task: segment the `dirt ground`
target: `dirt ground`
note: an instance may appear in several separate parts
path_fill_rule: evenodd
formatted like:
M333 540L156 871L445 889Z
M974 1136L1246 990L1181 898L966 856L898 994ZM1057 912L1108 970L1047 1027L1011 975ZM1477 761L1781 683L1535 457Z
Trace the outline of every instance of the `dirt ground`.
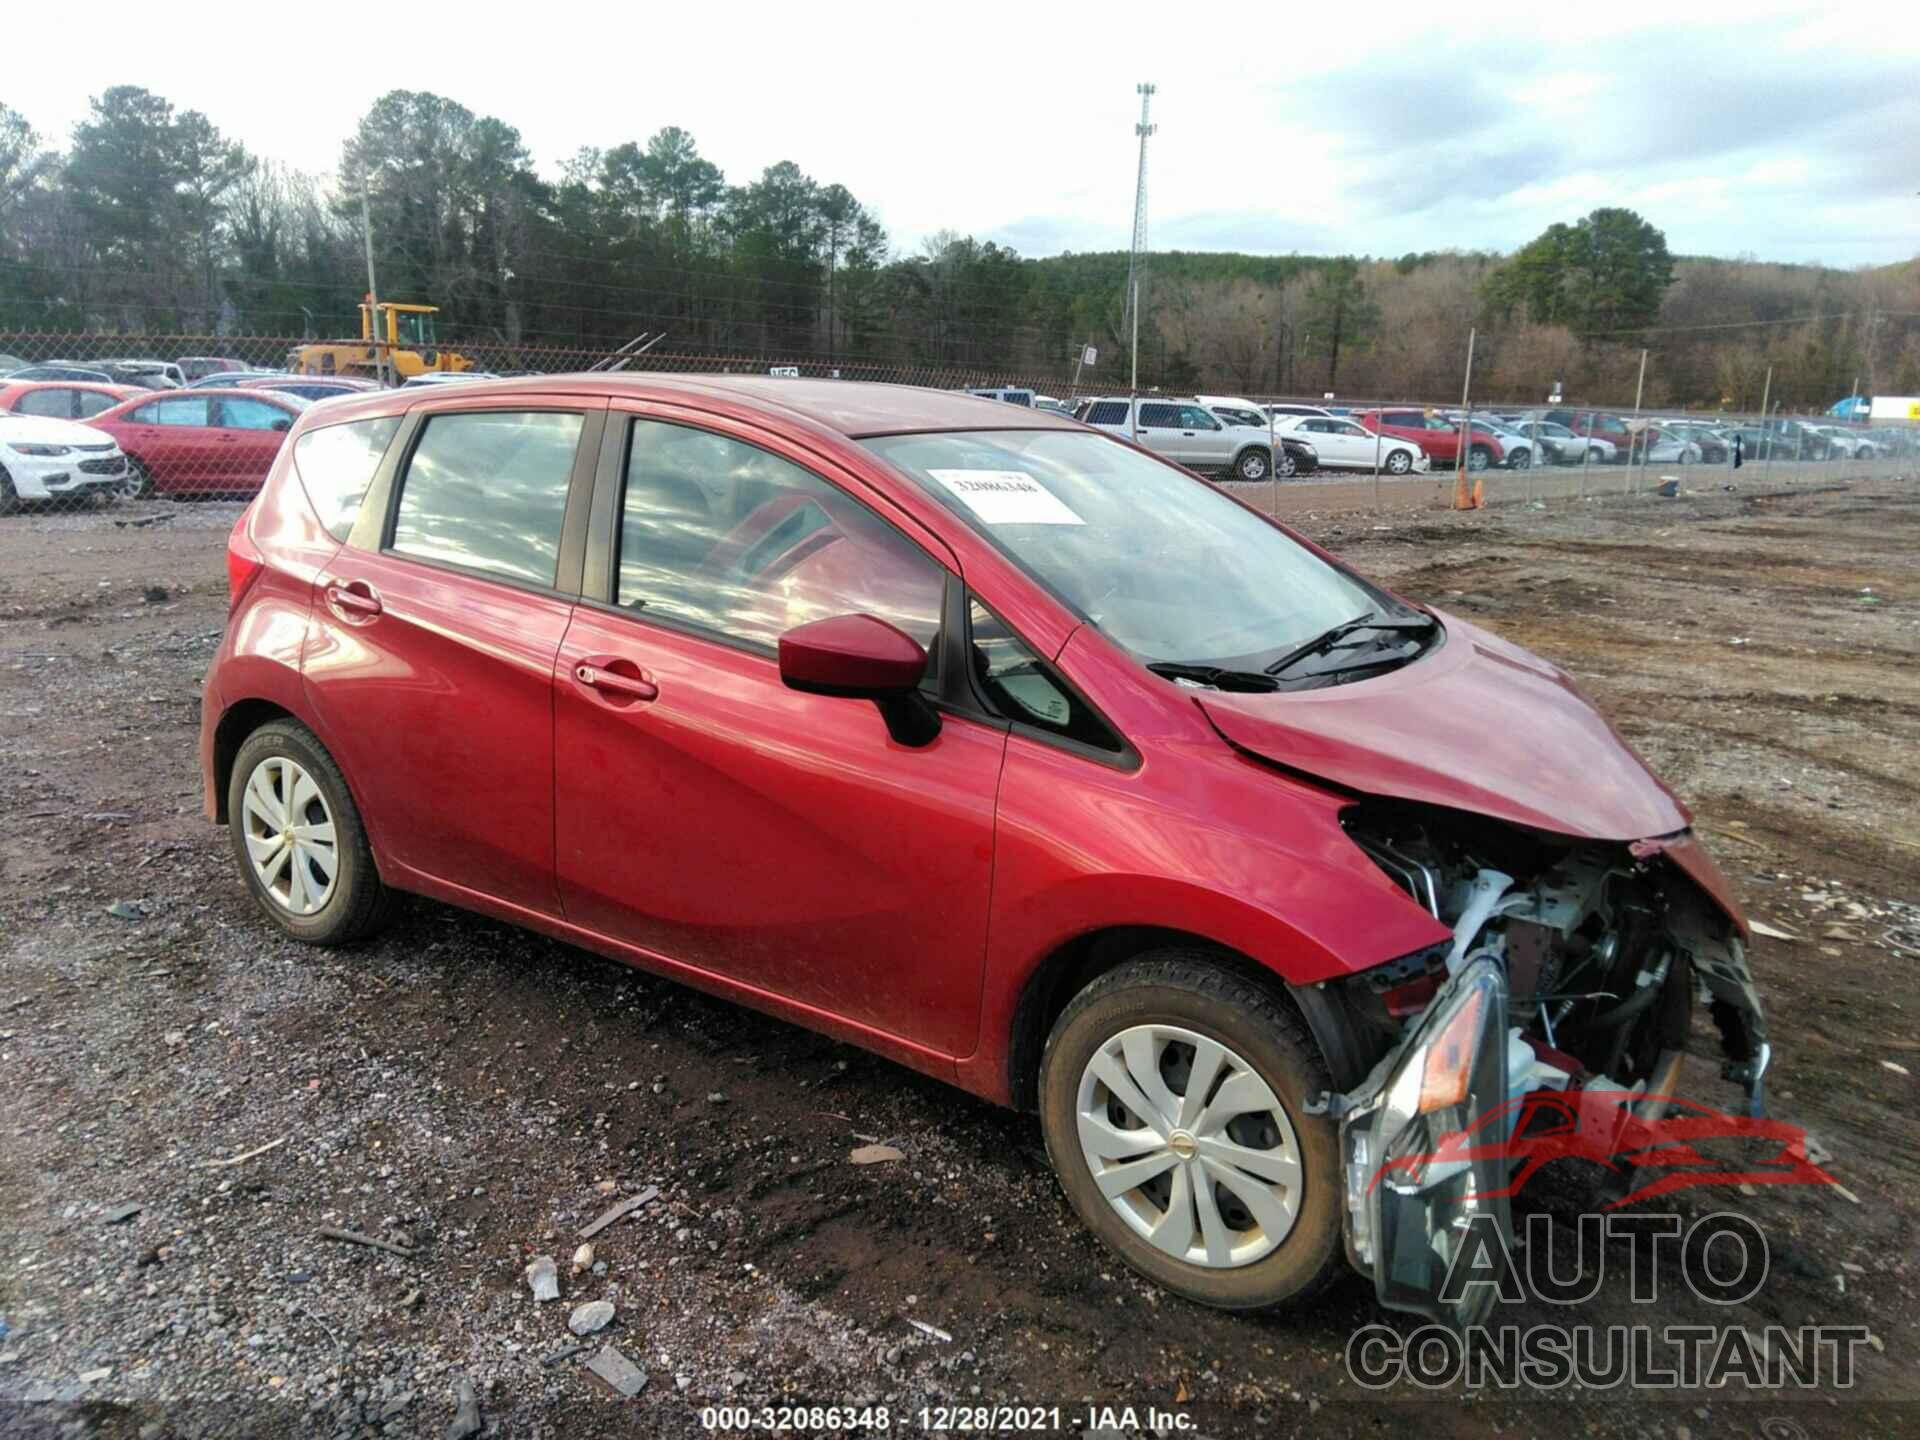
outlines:
M1664 1440L1920 1433L1915 1291L1920 1168L1914 975L1920 946L1920 499L1911 480L1812 481L1797 488L1503 504L1469 515L1438 509L1439 483L1403 483L1375 514L1365 484L1276 488L1279 512L1400 592L1452 609L1564 664L1689 805L1751 914L1795 939L1757 938L1751 955L1772 1024L1774 1113L1809 1129L1842 1186L1678 1196L1683 1216L1735 1208L1764 1227L1772 1270L1751 1302L1715 1311L1667 1281L1659 1323L1864 1325L1873 1333L1850 1391L1366 1391L1349 1378L1344 1351L1355 1328L1385 1318L1357 1278L1301 1313L1249 1318L1209 1313L1155 1292L1094 1246L1051 1181L1036 1124L860 1053L559 945L424 902L376 944L345 954L294 947L256 919L223 840L198 814L198 685L224 624L227 505L163 505L0 520L0 1077L0 1434L442 1434L470 1381L490 1435L697 1434L703 1405L791 1402L890 1407L891 1428L919 1432L926 1403L1059 1405L1063 1433L1098 1428L1087 1401L1180 1413L1196 1434L1656 1435ZM568 1273L582 1224L651 1185L659 1197L594 1237L602 1272ZM1609 1247L1607 1284L1579 1322L1622 1325L1650 1318L1625 1299L1625 1250ZM645 1390L624 1400L582 1368L608 1340L649 1375ZM1685 1093L1734 1109L1703 1018ZM568 1312L596 1298L615 1302L615 1323L571 1356ZM540 1253L556 1257L563 1299L536 1305L522 1271ZM853 1166L848 1152L875 1139L905 1152L900 1163ZM1560 1178L1534 1203L1577 1211L1581 1181ZM319 1238L327 1225L398 1244L405 1254ZM1535 1304L1499 1323L1569 1320Z

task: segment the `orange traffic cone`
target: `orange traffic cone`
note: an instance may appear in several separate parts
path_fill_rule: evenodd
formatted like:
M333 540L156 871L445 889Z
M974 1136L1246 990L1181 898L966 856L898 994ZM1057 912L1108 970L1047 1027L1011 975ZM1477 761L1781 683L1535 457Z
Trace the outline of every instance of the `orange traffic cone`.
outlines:
M1464 467L1458 467L1456 473L1456 486L1452 508L1456 510L1465 510L1474 508L1474 503L1467 484L1467 473Z
M1484 507L1483 481L1476 479L1473 489L1473 508L1477 510Z

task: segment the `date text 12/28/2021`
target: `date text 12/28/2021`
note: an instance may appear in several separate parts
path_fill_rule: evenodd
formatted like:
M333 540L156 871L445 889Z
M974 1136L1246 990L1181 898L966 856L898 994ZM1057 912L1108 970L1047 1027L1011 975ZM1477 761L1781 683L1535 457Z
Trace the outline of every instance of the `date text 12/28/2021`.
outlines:
M887 1406L790 1405L766 1406L709 1406L700 1411L701 1427L711 1432L821 1433L902 1431L936 1434L993 1434L1085 1431L1159 1434L1182 1433L1193 1429L1193 1417L1178 1411L1121 1404L1067 1406L1008 1404L938 1405L901 1413L897 1418Z

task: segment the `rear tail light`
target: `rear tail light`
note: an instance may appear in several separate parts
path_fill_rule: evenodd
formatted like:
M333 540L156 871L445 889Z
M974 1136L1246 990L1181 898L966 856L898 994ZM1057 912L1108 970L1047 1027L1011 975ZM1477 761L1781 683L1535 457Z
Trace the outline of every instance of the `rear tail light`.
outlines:
M236 611L242 599L265 568L265 560L252 541L247 529L251 511L250 507L241 516L230 533L227 552L227 569L229 584L229 613Z

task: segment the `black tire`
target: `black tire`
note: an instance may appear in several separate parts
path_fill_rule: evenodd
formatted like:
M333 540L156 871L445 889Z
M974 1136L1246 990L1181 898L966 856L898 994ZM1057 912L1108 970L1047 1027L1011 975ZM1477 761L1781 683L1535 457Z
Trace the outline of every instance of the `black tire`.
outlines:
M346 945L373 935L390 921L397 904L397 894L382 883L352 795L338 766L313 734L295 720L283 719L267 723L251 733L238 748L228 786L228 827L230 844L244 880L262 911L283 932L304 943L322 946ZM247 851L242 817L245 789L257 765L276 755L292 759L311 776L321 791L335 826L338 867L333 890L319 910L308 916L294 915L266 892Z
M1324 1288L1343 1272L1342 1210L1344 1187L1336 1126L1327 1116L1307 1114L1306 1101L1330 1089L1328 1071L1300 1013L1284 999L1224 967L1205 950L1165 949L1146 954L1103 975L1073 998L1054 1025L1042 1056L1039 1090L1041 1120L1049 1156L1067 1198L1084 1223L1131 1268L1176 1294L1219 1309L1252 1310L1300 1301ZM1130 1228L1100 1191L1080 1146L1076 1106L1080 1077L1097 1050L1122 1029L1149 1023L1172 1024L1207 1036L1244 1057L1280 1100L1297 1139L1302 1165L1301 1197L1293 1224L1276 1248L1258 1260L1233 1268L1211 1268L1186 1261L1156 1248Z
M1404 475L1410 471L1413 463L1410 455L1405 450L1393 450L1387 456L1383 465L1386 472L1393 475Z
M1279 453L1276 470L1277 475L1283 479L1291 479L1301 473L1298 459L1293 453L1282 448Z
M1233 473L1236 479L1249 482L1263 481L1269 478L1272 470L1272 458L1265 446L1249 446L1236 456L1233 466Z
M127 456L128 470L117 493L119 499L130 500L149 498L154 493L154 484L150 473L137 458Z
M19 508L19 499L11 477L4 467L0 467L0 516L11 515Z
M1519 470L1531 468L1532 458L1530 449L1526 447L1517 447L1511 455L1509 461L1511 468Z
M1491 451L1483 445L1474 445L1469 449L1468 462L1469 471L1481 472L1490 468L1492 461Z

